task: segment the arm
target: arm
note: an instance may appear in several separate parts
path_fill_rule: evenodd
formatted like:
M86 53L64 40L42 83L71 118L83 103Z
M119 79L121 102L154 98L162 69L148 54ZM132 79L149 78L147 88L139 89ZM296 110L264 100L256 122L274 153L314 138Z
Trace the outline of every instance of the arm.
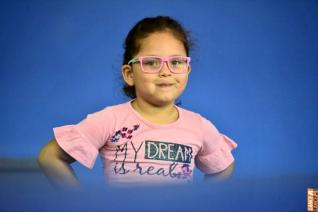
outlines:
M204 181L207 182L220 182L228 180L232 176L234 169L234 163L232 163L229 167L222 171L218 173L212 174L206 174L204 177Z
M60 187L79 187L79 183L70 164L76 161L62 149L57 143L55 139L52 139L41 151L37 159L39 165L43 172L47 177L51 183Z

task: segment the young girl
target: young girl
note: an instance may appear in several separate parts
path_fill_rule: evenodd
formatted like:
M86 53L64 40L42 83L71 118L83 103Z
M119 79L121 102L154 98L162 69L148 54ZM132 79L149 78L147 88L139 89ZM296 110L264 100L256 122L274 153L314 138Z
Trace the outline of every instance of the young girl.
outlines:
M212 123L198 114L181 108L175 105L176 100L186 87L188 76L191 70L189 53L190 43L187 33L178 22L168 17L160 17L146 18L137 23L129 33L125 41L125 52L121 71L125 84L123 92L133 100L122 104L107 107L102 110L89 115L82 121L75 125L70 125L54 128L55 138L42 149L38 157L39 164L48 178L55 184L77 186L79 183L70 165L73 161L77 161L89 168L93 167L96 157L100 155L107 180L112 184L131 184L184 183L192 180L195 165L208 176L215 178L223 178L228 176L232 173L234 159L231 153L232 149L236 148L237 144L227 137L219 133Z

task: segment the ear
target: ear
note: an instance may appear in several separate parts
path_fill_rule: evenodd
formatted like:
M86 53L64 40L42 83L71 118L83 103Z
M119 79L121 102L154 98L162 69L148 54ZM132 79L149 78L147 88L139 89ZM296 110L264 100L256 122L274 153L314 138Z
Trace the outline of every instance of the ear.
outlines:
M134 84L134 74L131 66L129 65L123 65L121 70L124 81L130 86L133 86Z
M191 68L191 64L189 64L188 69L188 73L189 75L192 69Z

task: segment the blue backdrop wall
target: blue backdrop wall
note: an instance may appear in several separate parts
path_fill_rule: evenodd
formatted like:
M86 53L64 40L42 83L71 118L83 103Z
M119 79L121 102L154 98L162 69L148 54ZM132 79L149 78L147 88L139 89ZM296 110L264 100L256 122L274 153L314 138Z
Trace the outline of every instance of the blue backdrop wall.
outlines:
M132 1L120 0L118 1L0 1L0 73L1 117L0 121L1 137L0 157L35 157L52 136L52 128L61 125L77 123L89 113L99 110L106 106L120 103L127 100L121 93L120 69L123 50L122 45L127 32L137 21L146 16L168 15L177 19L191 32L196 44L191 54L193 59L191 75L187 89L181 98L183 107L199 113L210 119L220 130L238 142L238 147L233 153L236 159L235 177L312 176L318 177L318 133L317 129L318 111L317 91L318 87L318 2L313 0L293 1L166 1L162 0L151 2L144 0ZM96 173L101 173L101 164L95 166Z

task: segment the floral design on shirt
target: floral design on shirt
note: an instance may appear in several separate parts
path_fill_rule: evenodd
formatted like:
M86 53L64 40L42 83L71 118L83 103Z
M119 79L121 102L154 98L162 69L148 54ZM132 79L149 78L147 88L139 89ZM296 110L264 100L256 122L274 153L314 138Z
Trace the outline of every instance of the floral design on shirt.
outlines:
M182 167L183 176L184 180L186 178L191 178L191 175L192 171L189 167L189 164L184 164Z
M128 127L123 127L122 129L118 130L112 135L111 140L112 143L116 143L118 142L120 138L132 139L133 135L133 132L139 129L140 125L139 124L135 124L131 129L126 128Z

